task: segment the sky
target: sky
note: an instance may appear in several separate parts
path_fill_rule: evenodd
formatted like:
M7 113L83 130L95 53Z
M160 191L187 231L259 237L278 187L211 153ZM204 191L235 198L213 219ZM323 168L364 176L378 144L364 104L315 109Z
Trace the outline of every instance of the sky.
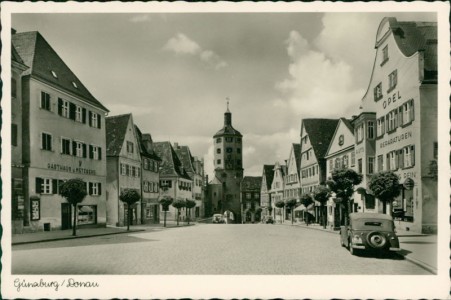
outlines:
M377 28L383 17L393 16L402 21L437 21L434 13L327 13L112 13L70 14L64 13L12 14L12 26L18 32L39 31L94 96L110 110L109 116L132 112L135 123L143 133L150 133L154 141L170 141L189 146L193 155L204 159L206 173L213 178L213 135L222 128L227 98L229 98L233 126L243 134L243 159L244 175L261 177L263 164L283 163L288 157L291 145L299 142L302 118L331 118L350 117L357 114L360 101L367 89L375 55L374 45Z

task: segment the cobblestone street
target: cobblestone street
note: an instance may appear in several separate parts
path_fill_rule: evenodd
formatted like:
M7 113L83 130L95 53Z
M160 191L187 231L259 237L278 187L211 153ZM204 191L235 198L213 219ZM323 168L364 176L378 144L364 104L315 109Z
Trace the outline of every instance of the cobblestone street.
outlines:
M340 247L339 237L337 233L319 231L293 226L284 226L257 224L240 225L228 225L200 224L195 226L154 230L144 232L22 245L12 246L12 274L200 274L211 275L215 274L254 275L274 274L286 275L295 274L302 275L325 274L331 275L378 274L400 275L405 274L430 274L425 270L397 255L388 258L365 255L359 257L353 256L344 248Z

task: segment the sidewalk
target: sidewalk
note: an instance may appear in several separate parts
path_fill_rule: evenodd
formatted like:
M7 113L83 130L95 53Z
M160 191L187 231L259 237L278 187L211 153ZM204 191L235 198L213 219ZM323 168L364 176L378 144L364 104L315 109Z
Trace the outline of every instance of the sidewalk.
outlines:
M429 235L396 229L397 235L399 239L401 251L397 254L404 256L406 260L407 260L437 275L437 235ZM320 224L309 224L309 227L302 222L297 222L292 225L331 233L339 235L340 231L335 231L328 228L324 229ZM281 224L277 222L277 225L282 225L291 226L291 221L287 221Z
M162 230L168 228L173 228L191 226L197 222L190 222L190 226L183 222L179 222L179 226L177 226L176 221L170 221L166 220L166 227L163 226L163 222L155 224L153 223L149 224L131 225L128 232L126 227L115 227L111 226L92 228L77 228L76 236L72 236L72 229L64 230L44 231L40 232L17 234L13 234L11 238L12 240L12 245L28 244L33 243L46 242L62 240L66 240L80 238L85 238L99 236L119 234L142 232L147 230L160 228Z

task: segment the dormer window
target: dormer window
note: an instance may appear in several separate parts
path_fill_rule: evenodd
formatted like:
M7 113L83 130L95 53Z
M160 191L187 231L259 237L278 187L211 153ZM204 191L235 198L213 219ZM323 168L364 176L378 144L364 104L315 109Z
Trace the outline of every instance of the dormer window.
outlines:
M78 89L78 87L76 83L74 82L72 82L72 84L74 87L74 88Z
M53 76L53 77L57 79L58 77L55 71L52 70L51 72Z

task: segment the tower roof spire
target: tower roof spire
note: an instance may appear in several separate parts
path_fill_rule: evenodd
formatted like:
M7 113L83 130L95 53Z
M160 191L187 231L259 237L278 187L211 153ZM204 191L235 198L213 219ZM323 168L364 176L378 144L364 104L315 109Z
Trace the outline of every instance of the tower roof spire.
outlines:
M228 97L226 97L227 103L227 111L225 112L230 112L229 108L229 104L230 98Z

